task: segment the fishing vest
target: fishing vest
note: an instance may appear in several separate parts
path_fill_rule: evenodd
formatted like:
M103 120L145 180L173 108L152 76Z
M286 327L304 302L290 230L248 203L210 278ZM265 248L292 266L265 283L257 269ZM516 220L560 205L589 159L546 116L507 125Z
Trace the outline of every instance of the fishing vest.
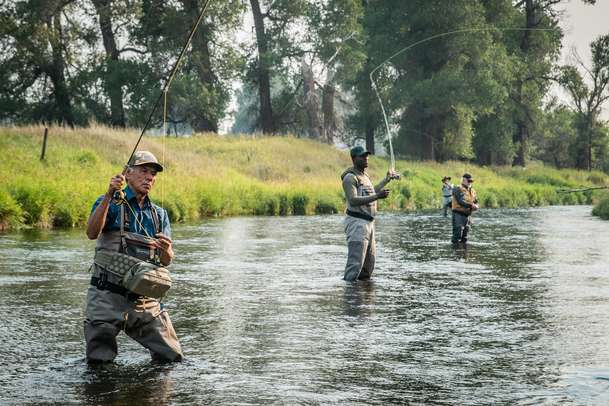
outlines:
M475 191L471 188L467 188L462 185L459 185L459 190L463 193L463 198L467 204L472 205L477 200L477 196ZM453 195L451 208L452 207L453 212L454 211L460 212L466 215L470 215L472 211L471 208L466 208L460 205L457 200Z
M120 209L120 231L102 232L97 241L95 252L94 263L105 271L113 274L119 278L122 287L135 294L155 298L162 298L171 286L172 281L168 270L161 266L159 252L154 246L154 239L143 235L127 231L126 230L131 228L129 221L125 215L125 204L121 204ZM152 206L152 215L155 231L159 232L160 228L158 215L156 209Z
M357 196L362 197L373 195L376 193L373 184L369 177L365 172L361 172L352 167L343 172L341 176L342 181L348 174L352 174L356 179L356 184ZM376 216L377 206L376 201L370 202L366 204L352 207L347 200L347 210L353 212L359 212L372 217Z

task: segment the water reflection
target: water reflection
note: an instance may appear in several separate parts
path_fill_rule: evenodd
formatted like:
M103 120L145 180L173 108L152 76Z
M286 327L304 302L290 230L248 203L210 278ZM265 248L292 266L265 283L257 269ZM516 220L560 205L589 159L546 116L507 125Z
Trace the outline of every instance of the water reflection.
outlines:
M229 404L485 404L594 403L604 398L609 358L605 327L609 324L609 277L606 273L608 236L606 223L589 217L587 207L554 207L531 210L484 211L477 217L467 248L452 249L450 219L424 213L380 215L378 226L378 262L372 280L348 284L341 280L347 254L341 216L213 219L200 224L174 227L177 257L172 269L175 285L165 302L187 357L184 363L167 366L151 364L146 350L120 334L118 363L91 370L84 362L83 308L93 244L83 238L82 230L0 234L0 306L4 307L0 344L0 404Z
M95 366L88 366L86 371L83 375L83 381L79 395L80 400L85 404L92 405L154 405L164 406L170 404L173 382L171 375L171 367L167 366L160 367L153 364L145 366L106 364Z
M365 280L352 283L345 284L344 291L344 295L345 315L358 318L369 316L371 315L374 309L375 289L375 284L374 280Z

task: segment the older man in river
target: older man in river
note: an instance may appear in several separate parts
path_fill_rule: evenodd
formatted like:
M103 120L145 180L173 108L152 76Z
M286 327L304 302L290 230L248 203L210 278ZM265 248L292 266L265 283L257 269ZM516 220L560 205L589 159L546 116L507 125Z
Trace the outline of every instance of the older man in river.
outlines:
M377 200L387 198L390 190L383 188L393 179L399 179L399 175L393 170L388 171L386 177L374 187L366 171L370 153L360 146L356 146L350 150L353 166L345 171L341 176L343 189L345 193L347 204L345 223L345 230L348 246L348 258L343 280L350 281L370 279L375 265L376 250L374 218L377 211Z
M84 328L86 343L86 356L89 363L113 361L118 352L116 338L121 330L149 350L153 359L159 361L178 361L182 359L182 351L170 319L160 300L164 291L171 283L167 271L162 267L169 265L174 257L169 219L165 210L151 202L148 195L155 182L157 174L164 169L151 152L139 151L132 156L125 175L120 174L113 177L105 194L99 197L93 206L86 230L89 239L97 239L96 251L92 271L91 285L88 291ZM120 192L126 180L123 198L114 199L115 193Z

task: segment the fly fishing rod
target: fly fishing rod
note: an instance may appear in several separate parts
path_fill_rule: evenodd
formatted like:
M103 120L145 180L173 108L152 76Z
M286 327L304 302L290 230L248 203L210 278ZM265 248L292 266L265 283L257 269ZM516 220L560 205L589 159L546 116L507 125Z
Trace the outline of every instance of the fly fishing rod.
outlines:
M372 87L376 95L380 105L383 116L389 148L391 163L391 170L395 170L395 158L393 149L391 132L386 112L376 83L373 76L380 68L394 58L419 45L438 38L463 33L475 32L492 31L556 31L556 28L505 28L489 27L487 28L471 28L455 30L441 33L433 35L413 43L401 49L386 59L373 69L371 71L369 75Z
M122 175L125 175L130 162L134 155L145 133L152 121L154 115L161 101L164 97L166 98L170 85L176 74L179 66L202 20L209 4L212 0L205 0L197 19L191 29L188 37L182 48L176 61L153 107L137 141L131 153L123 170ZM121 190L115 192L114 196L114 200L119 203L124 201L124 192Z

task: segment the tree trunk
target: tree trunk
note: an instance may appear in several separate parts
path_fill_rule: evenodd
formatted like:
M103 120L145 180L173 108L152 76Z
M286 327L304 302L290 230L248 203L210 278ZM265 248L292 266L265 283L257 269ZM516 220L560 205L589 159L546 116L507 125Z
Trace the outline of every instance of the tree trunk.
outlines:
M326 82L323 88L322 106L323 110L323 132L322 141L323 141L329 144L333 144L336 131L336 119L334 105L336 89L334 82L334 71L332 68L328 68Z
M513 161L513 166L526 166L527 155L528 147L528 128L524 121L518 124L518 128L515 139L514 139L516 147L516 154Z
M528 113L529 107L523 100L523 83L520 83L518 88L520 103L522 111L522 115L517 124L518 130L514 135L513 140L516 147L516 154L513 163L514 166L526 166L526 162L528 157L528 142L529 132ZM537 23L535 15L535 7L534 0L525 0L526 29L531 29L536 27ZM528 30L523 32L523 38L520 47L522 52L525 57L529 56L531 45L531 31Z
M111 114L111 125L117 127L125 127L125 116L123 103L122 76L119 71L119 60L120 54L117 47L113 30L111 16L112 4L112 0L92 0L98 16L101 33L106 54L106 72L105 85L106 91L110 100Z
M270 73L268 63L268 51L267 38L264 25L264 18L261 12L259 0L250 0L255 27L258 52L258 56L257 77L259 94L260 108L260 120L263 133L271 134L275 132L275 126L272 109L270 85Z
M375 114L377 110L373 107L373 103L377 103L374 99L374 92L370 78L370 72L373 67L372 61L368 57L365 67L363 84L364 88L361 94L365 99L363 104L365 108L363 112L365 115L365 125L366 147L367 151L374 155L375 153L375 131L376 127Z
M192 39L192 50L191 59L195 70L200 82L212 93L217 85L218 80L212 68L209 46L209 29L203 21ZM191 124L195 132L218 132L218 124L217 119L205 111L200 111ZM198 0L182 0L186 14L191 17L191 24L194 25L200 12L200 6Z
M52 54L52 58L49 64L44 69L50 78L54 88L54 98L56 103L57 113L57 119L60 124L67 124L71 127L74 127L74 117L70 101L68 88L66 83L65 74L65 63L62 50L63 48L63 36L61 22L61 9L56 9L50 17L49 15L46 22L50 32L52 33L49 38Z
M304 106L308 119L308 131L309 137L316 140L320 140L323 129L319 114L320 110L320 104L319 99L315 91L315 86L313 74L311 67L306 62L303 57L301 68L303 79Z

